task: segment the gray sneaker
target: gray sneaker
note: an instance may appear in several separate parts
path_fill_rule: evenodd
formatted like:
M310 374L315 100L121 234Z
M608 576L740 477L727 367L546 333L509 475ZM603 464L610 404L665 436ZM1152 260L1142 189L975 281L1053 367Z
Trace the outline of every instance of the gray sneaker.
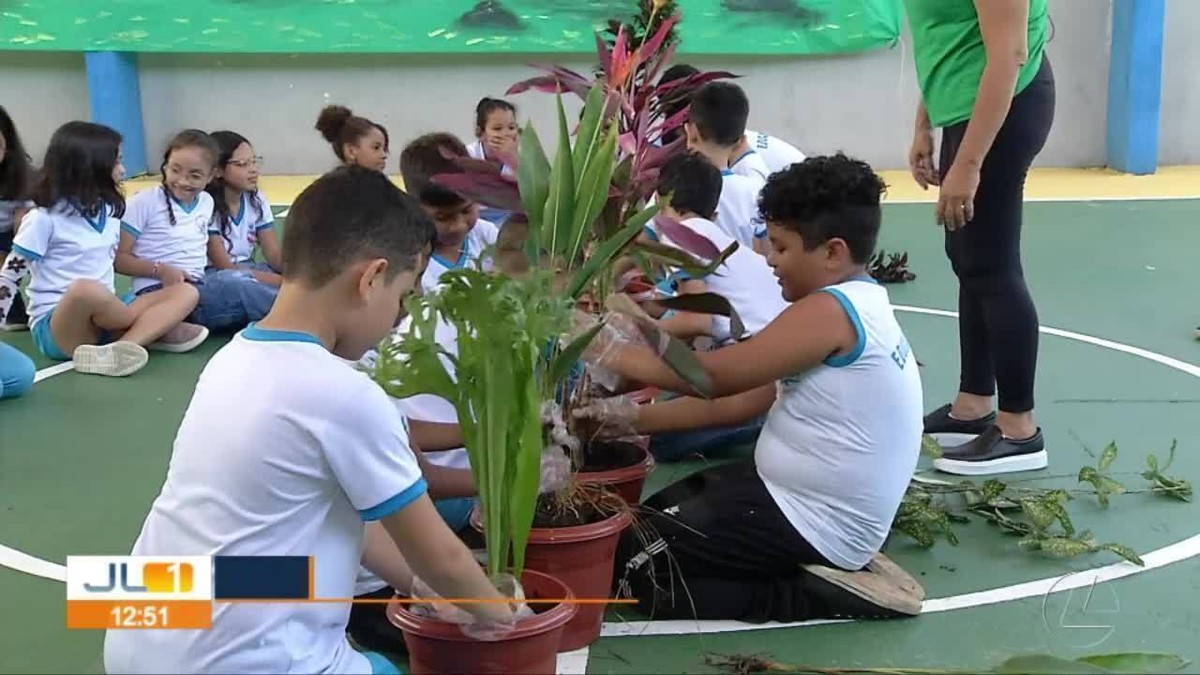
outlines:
M112 377L124 377L132 374L143 368L148 363L149 355L145 348L133 342L119 341L104 345L83 345L76 348L73 354L73 364L75 372Z

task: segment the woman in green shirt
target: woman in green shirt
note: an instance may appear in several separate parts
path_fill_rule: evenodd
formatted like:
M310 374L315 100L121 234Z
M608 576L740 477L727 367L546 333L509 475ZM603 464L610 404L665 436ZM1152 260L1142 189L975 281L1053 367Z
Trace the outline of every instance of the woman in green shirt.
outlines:
M1055 81L1044 50L1050 28L1046 0L905 0L914 46L914 57L922 95L909 162L912 175L921 187L938 186L937 220L945 229L945 250L959 282L960 381L956 399L926 416L925 430L946 447L934 466L946 472L973 475L1042 469L1048 464L1041 431L1034 419L1034 384L1038 344L1038 316L1023 275L1020 251L1024 186L1027 171L1045 143L1054 119ZM936 166L932 129L943 131ZM992 409L992 395L998 395L998 413Z

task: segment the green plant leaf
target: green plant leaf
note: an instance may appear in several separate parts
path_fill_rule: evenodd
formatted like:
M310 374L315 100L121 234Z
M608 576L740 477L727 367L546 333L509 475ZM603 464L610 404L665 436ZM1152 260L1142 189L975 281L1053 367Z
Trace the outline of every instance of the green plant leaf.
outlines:
M1039 501L1032 499L1021 499L1020 504L1022 509L1031 522L1035 530L1039 532L1045 531L1056 519L1054 513Z
M609 200L609 193L617 149L617 138L615 130L609 130L601 140L601 144L588 166L584 170L576 186L575 208L571 225L571 242L564 255L570 261L576 261L586 241L589 234L593 233L595 223Z
M1076 662L1082 663L1102 668L1112 673L1161 673L1178 671L1188 666L1191 662L1174 654L1147 652L1126 652L1118 653L1091 655L1078 658Z
M705 367L699 361L695 352L686 344L674 337L662 331L657 331L658 335L649 334L645 337L650 340L662 340L664 335L667 342L667 348L662 357L663 361L680 377L686 382L699 394L705 398L711 399L714 394L713 384L710 375Z
M998 498L1004 493L1007 488L1006 484L996 479L988 479L983 483L981 487L985 501L990 502Z
M553 258L563 256L572 238L570 230L574 212L575 184L570 137L561 95L557 96L558 108L559 134L557 149L549 180L549 193L545 208L541 245Z
M1065 675L1107 673L1107 669L1094 665L1078 661L1073 661L1049 655L1024 655L1009 658L994 668L992 672L1006 674L1035 675Z
M1126 560L1139 566L1145 566L1144 562L1133 549L1125 545L1114 543L1108 543L1097 546L1095 550L1106 550L1114 553Z
M604 327L604 322L599 322L586 332L575 339L555 355L550 370L550 382L555 383L563 381L571 372L574 365L580 358L595 337Z
M944 454L941 446L936 439L926 434L922 436L920 450L922 455L932 458L939 458ZM979 500L983 501L982 496Z
M1099 472L1103 473L1107 471L1117 457L1118 451L1115 442L1110 442L1103 451L1097 465Z
M602 270L643 231L644 226L657 211L658 207L656 203L646 208L628 221L622 230L599 245L574 274L566 294L570 299L577 299L588 286L596 275Z
M529 224L528 228L526 253L534 260L540 248L540 237L550 189L551 166L535 128L530 123L523 131L520 138L518 152L519 159L517 171L519 192Z
M609 126L603 123L602 116L608 95L606 83L598 79L591 87L585 100L572 157L576 185L581 184L584 171L593 164L602 160L595 155L604 141L605 128ZM608 162L611 171L612 159Z
M740 339L745 333L745 327L736 310L726 298L716 293L708 292L697 294L684 294L669 298L657 299L657 304L665 308L687 312L728 317L730 321L731 336L735 339Z

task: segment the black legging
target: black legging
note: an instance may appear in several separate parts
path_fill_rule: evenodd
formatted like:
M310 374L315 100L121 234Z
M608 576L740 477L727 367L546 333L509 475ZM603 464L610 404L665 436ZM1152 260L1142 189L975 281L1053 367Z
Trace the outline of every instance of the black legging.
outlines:
M959 282L960 392L988 397L998 392L998 407L1003 412L1020 413L1034 409L1034 386L1038 345L1038 315L1024 278L1020 247L1025 180L1030 166L1043 147L1052 125L1055 108L1055 84L1049 60L1045 58L1037 76L1012 102L1010 111L981 167L980 182L974 201L974 218L964 227L946 233L945 250ZM944 180L966 132L967 121L944 129L940 151L940 171Z

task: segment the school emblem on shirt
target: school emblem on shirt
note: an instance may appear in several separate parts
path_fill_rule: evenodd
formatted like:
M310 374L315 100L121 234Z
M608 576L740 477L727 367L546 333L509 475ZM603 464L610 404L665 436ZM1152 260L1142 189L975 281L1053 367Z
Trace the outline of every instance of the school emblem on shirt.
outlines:
M894 349L891 354L892 360L903 370L912 351L906 337L902 336L899 344Z

